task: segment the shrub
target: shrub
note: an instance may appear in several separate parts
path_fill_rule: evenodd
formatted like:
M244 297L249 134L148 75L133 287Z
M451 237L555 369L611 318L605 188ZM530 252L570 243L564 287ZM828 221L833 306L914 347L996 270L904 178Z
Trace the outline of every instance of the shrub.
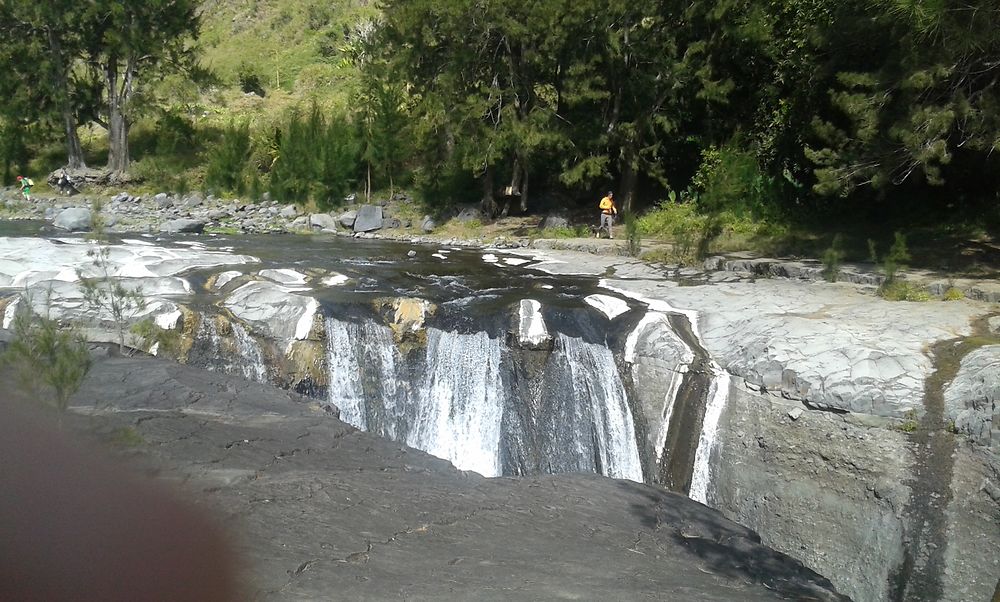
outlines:
M844 256L844 252L842 248L842 238L840 234L834 236L830 247L824 252L823 259L823 265L822 276L829 282L835 282L839 279L840 269Z
M965 298L963 291L955 287L949 287L945 292L943 296L943 301L954 301L961 300Z
M130 332L140 338L144 348L157 355L174 358L178 356L181 346L181 337L177 331L164 329L157 325L153 319L147 318L136 323L130 328Z
M209 188L243 195L247 187L247 172L252 148L251 143L249 126L244 123L239 125L231 124L223 130L221 137L211 153L206 167L205 184Z
M891 301L901 301L922 302L929 301L931 297L927 291L915 284L897 279L888 284L884 284L880 287L879 292L880 296Z
M47 315L43 316L36 314L31 308L30 296L24 294L19 301L13 324L14 338L0 358L0 362L13 366L15 372L21 380L20 385L31 393L40 393L39 389L41 385L49 390L50 400L59 410L65 410L70 396L78 390L91 366L91 359L84 340L75 330L60 328L58 322Z
M256 71L254 67L247 63L242 63L237 70L237 81L240 88L244 93L252 93L263 98L266 94L260 76Z
M281 132L276 142L277 157L272 168L270 180L270 191L274 198L282 202L297 202L302 203L312 200L322 209L328 209L340 205L344 196L356 182L360 164L360 145L357 133L345 117L338 115L328 119L322 114L318 106L313 104L307 116L294 112Z

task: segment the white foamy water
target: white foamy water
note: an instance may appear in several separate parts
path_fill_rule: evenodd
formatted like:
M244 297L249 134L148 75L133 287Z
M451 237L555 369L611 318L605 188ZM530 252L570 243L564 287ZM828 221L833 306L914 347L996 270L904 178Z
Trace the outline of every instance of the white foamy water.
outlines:
M732 376L728 372L714 363L712 368L715 373L703 422L702 429L695 457L689 497L694 500L708 505L707 495L712 476L711 455L716 443L719 421L728 400Z
M633 417L628 404L625 388L618 373L613 355L607 347L586 342L581 339L558 334L559 347L566 353L576 396L590 405L602 474L611 477L643 482L643 476L634 427Z
M475 471L485 476L500 476L499 447L504 400L500 369L501 344L483 332L467 335L430 329L428 333L426 372L418 394L420 399L413 429L407 438L408 444L449 460L459 469Z

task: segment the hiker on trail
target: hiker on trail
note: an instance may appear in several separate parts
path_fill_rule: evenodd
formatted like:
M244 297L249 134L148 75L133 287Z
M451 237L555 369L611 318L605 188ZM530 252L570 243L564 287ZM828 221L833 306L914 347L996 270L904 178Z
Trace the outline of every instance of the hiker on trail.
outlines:
M613 199L613 192L609 191L605 197L600 200L599 207L601 211L600 225L594 238L599 238L602 231L606 225L609 238L613 239L613 235L612 228L614 219L618 212Z
M18 175L16 179L19 187L24 198L29 201L31 200L30 197L31 188L34 184L31 179L23 176Z

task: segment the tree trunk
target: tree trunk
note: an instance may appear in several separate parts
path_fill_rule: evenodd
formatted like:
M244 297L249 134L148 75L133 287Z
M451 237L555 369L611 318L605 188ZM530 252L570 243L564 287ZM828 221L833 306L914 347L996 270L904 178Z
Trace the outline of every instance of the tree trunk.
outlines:
M528 206L529 184L529 175L527 169L522 168L523 174L520 201L520 210L522 214L526 213Z
M638 172L636 168L635 154L631 146L625 149L624 156L621 167L621 179L618 194L621 203L620 208L623 213L632 213L634 206L634 200L637 182Z
M129 61L119 83L118 60L114 57L110 57L105 70L108 93L108 113L109 145L108 168L112 173L123 174L128 170L130 162L129 158L128 137L129 123L125 111L132 92L132 85L133 69Z
M494 194L494 182L495 170L492 164L487 164L485 170L482 181L483 189L481 204L481 212L486 218L491 220L495 218L497 214L497 205Z
M77 124L70 95L65 60L62 50L62 43L54 28L47 27L47 36L53 63L53 77L58 96L66 139L67 153L67 167L74 169L86 168L82 147L77 130Z

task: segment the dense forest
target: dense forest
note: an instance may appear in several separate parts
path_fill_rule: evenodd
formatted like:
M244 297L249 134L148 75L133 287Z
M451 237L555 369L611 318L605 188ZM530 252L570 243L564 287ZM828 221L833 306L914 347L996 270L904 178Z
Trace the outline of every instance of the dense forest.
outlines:
M593 204L603 191L614 190L624 210L642 210L665 203L771 221L872 212L993 218L997 202L1000 132L1000 35L993 26L1000 17L1000 0L766 0L625 1L621 0L394 0L329 3L252 0L95 0L91 2L6 0L0 7L0 166L6 184L18 173L47 173L59 167L106 166L110 181L150 187L190 188L333 207L349 192L385 194L406 187L433 207L479 202L485 218Z

